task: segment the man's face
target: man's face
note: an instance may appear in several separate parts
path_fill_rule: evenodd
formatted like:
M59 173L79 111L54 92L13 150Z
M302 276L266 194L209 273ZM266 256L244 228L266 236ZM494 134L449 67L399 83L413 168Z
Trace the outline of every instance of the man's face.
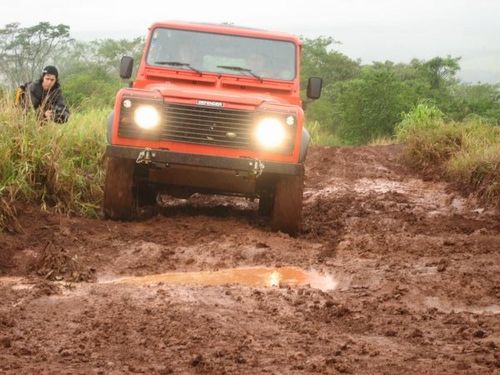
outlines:
M42 86L45 92L49 90L55 85L56 81L56 76L51 74L45 74L43 77Z

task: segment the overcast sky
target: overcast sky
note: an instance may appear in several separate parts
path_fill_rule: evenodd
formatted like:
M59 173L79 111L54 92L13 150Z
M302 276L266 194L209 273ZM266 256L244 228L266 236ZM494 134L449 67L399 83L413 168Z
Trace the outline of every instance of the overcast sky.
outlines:
M165 0L121 1L88 0L77 3L69 0L46 0L38 1L17 0L0 2L0 27L12 22L19 22L24 26L29 26L45 21L55 24L62 23L70 26L72 36L78 39L117 38L145 35L150 24L160 20L180 20L202 22L230 22L240 25L288 32L307 37L330 36L343 43L334 47L352 58L361 59L363 63L389 60L399 62L409 62L412 58L427 59L437 56L462 56L460 78L466 81L500 82L500 0L311 0L307 1L291 0L286 1L254 0L247 1L227 0L195 1L191 0L169 1Z

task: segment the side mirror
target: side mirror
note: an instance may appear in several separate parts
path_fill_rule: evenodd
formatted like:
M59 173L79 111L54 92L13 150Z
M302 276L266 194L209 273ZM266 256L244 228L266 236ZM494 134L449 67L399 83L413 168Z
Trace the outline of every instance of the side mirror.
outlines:
M316 77L310 77L308 81L307 92L307 97L314 100L320 98L321 94L322 86L322 78Z
M133 58L129 56L124 56L121 58L120 67L120 77L123 79L130 79L132 75L133 66L134 62Z

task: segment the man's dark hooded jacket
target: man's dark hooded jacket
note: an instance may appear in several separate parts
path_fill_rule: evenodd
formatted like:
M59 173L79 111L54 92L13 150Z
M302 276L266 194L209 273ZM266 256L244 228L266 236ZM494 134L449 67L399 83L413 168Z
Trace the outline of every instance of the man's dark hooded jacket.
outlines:
M45 111L52 110L54 114L53 120L57 123L63 123L67 122L70 114L63 97L60 87L59 82L56 82L54 86L48 91L43 91L42 79L30 83L29 88L29 99L34 109L38 111L41 118L44 119Z

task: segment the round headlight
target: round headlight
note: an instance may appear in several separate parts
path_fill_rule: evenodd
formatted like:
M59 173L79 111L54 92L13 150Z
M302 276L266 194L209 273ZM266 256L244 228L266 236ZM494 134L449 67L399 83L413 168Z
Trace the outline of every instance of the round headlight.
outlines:
M144 105L137 108L134 113L134 119L137 125L145 129L150 129L155 127L159 124L160 120L160 116L158 110L154 107L150 105Z
M271 149L276 148L282 145L285 140L286 134L283 123L279 119L275 118L263 118L258 124L256 130L256 137L259 143L263 148L267 149Z

